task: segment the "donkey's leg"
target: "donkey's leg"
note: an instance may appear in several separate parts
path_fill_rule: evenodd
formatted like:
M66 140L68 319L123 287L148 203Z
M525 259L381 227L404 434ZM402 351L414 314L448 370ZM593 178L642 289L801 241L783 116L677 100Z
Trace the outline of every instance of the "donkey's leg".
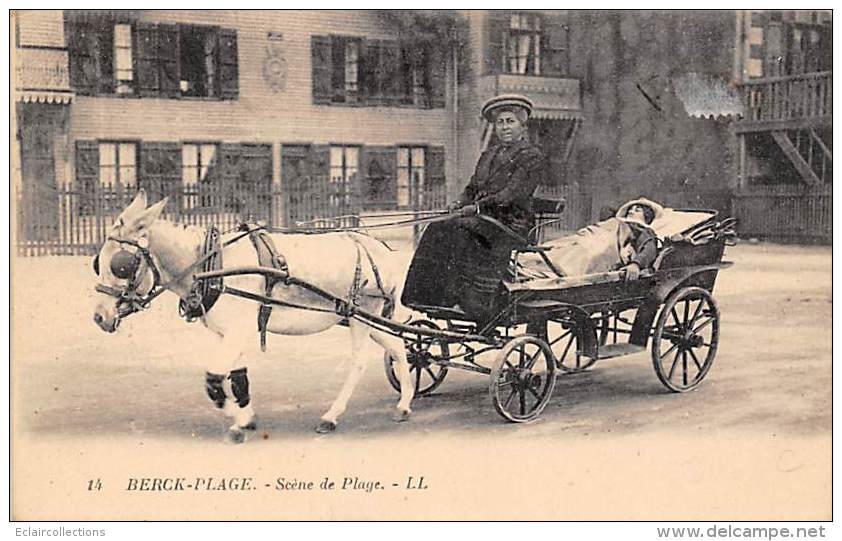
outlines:
M246 368L242 363L242 351L236 351L237 344L232 340L226 340L221 336L217 335L219 339L212 342L212 347L206 355L207 368L205 381L207 394L217 408L221 409L224 414L232 419L233 423L228 429L228 436L234 442L239 443L245 440L243 429L256 429L256 418L249 393L249 382Z
M346 410L347 404L366 367L365 359L361 351L368 329L366 325L351 318L349 324L351 339L352 366L339 394L328 411L321 417L321 421L316 430L320 433L326 433L334 430L337 425L338 417Z
M400 399L397 405L397 411L393 418L396 422L407 421L411 412L410 405L414 395L414 386L409 369L404 343L402 339L378 330L373 330L370 335L373 340L382 347L393 360L395 372L400 383L401 393Z

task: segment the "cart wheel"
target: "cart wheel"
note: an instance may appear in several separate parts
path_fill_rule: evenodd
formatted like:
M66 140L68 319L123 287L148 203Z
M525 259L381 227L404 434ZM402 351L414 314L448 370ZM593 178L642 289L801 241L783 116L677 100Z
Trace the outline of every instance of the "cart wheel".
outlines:
M411 376L414 382L415 397L431 393L442 383L447 373L447 368L434 363L434 360L445 361L449 359L449 346L447 342L437 338L421 335L411 338L405 338L404 342ZM394 370L392 358L387 351L384 355L384 363L388 381L396 391L400 392L400 382ZM416 320L409 325L439 330L439 326L429 320Z
M556 358L558 367L569 373L581 372L592 366L598 359L585 356L581 351L580 328L574 321L555 321L549 320L547 324L547 342Z
M545 408L552 394L555 383L556 366L552 352L545 341L530 335L514 337L501 350L492 368L489 391L492 403L497 412L511 422L525 422L535 419Z
M704 378L712 366L717 350L719 327L719 311L713 298L707 290L697 287L686 287L672 294L666 301L660 313L652 340L652 358L655 371L659 379L666 387L675 392L686 392L696 387Z

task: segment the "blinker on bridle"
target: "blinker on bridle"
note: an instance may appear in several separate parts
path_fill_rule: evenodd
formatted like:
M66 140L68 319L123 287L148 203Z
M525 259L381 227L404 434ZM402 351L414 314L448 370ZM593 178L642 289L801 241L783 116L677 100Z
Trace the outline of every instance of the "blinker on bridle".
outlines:
M129 286L124 290L100 284L95 287L96 291L107 294L119 300L118 320L144 308L158 295L155 289L160 283L160 274L148 250L148 242L146 238L135 240L123 239L110 236L106 239L121 244L121 249L112 256L109 266L111 273L118 279L129 280ZM153 273L153 285L151 290L143 297L136 292L146 272L140 272L143 263L147 264L145 270L151 269ZM98 276L100 272L99 260L99 254L93 259L93 270ZM124 245L133 246L137 251L133 252L125 249Z

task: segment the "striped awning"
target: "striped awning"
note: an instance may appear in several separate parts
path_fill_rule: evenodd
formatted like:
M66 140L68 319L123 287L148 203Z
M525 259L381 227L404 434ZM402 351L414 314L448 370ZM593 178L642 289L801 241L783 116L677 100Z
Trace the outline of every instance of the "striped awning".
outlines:
M532 113L532 118L554 120L575 120L583 118L582 111L578 110L558 109L551 109L535 108Z
M28 91L17 91L15 94L15 101L26 103L64 104L69 104L72 100L74 94L72 92L52 91Z

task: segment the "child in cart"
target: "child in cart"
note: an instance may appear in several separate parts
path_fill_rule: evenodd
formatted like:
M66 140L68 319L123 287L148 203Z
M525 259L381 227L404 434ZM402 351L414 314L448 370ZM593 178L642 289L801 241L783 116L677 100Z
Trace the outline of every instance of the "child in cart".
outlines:
M620 270L625 271L625 277L626 281L636 280L642 270L651 267L657 255L657 238L651 227L660 206L644 198L625 203L617 212L616 218L627 225L629 229L629 233L620 247Z

